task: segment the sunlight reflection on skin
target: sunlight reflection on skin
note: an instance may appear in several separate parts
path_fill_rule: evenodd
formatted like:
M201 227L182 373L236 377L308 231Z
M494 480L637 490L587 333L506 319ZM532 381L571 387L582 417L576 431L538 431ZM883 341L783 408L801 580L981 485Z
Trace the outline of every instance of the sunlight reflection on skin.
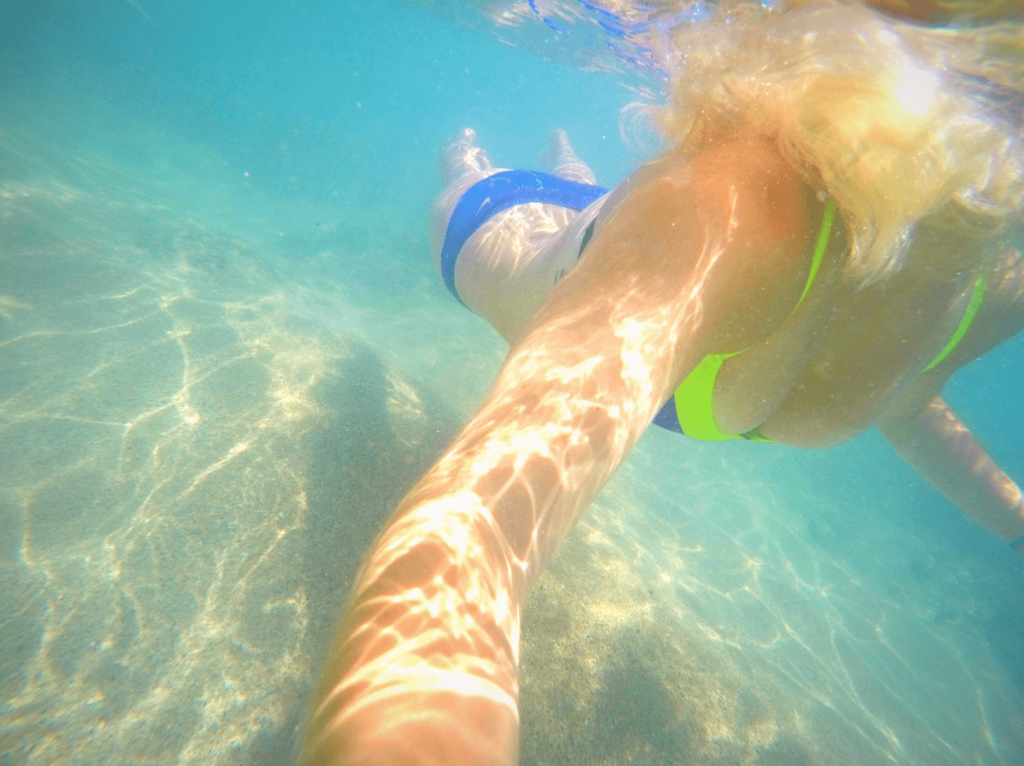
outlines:
M552 235L563 231L575 216L575 212L569 209L541 203L527 203L508 209L487 222L474 236L480 235L474 251L479 255L473 260L479 262L481 269L489 274L507 274L507 278L512 278L532 261L538 249L549 243Z
M737 230L737 190L729 190L729 209L718 232L708 225L688 276L669 301L652 297L650 285L635 277L598 297L532 322L510 353L493 393L449 452L411 493L379 541L362 571L347 624L347 638L333 652L305 753L305 763L473 763L514 764L517 760L520 618L525 594L562 540L652 419L673 384L673 354L655 351L675 348L680 338L693 338L704 317L704 289ZM575 271L555 289L573 290Z

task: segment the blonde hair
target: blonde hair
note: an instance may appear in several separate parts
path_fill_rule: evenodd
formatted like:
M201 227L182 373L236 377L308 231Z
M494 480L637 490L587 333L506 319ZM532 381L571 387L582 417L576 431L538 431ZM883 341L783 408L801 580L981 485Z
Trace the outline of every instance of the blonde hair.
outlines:
M835 199L851 241L845 267L847 275L866 284L897 270L915 224L934 213L989 232L1020 216L1024 200L1024 157L1020 124L1024 98L1024 25L1008 22L931 28L902 22L856 3L833 0L791 1L785 10L768 10L758 3L722 0L712 18L676 28L663 52L670 74L670 104L662 111L660 123L668 139L692 153L743 128L775 136L783 152L811 185ZM957 0L947 0L942 5L952 13Z

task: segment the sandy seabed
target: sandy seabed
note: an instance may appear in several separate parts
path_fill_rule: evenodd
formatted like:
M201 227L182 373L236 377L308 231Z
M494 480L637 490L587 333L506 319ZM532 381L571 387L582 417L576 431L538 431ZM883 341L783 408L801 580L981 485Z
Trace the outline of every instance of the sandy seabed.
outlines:
M337 615L364 551L402 494L444 449L497 369L503 350L493 335L412 276L400 301L361 299L368 287L322 279L325 254L343 255L344 241L315 242L301 258L201 221L92 157L88 184L71 158L33 162L18 136L2 134L5 159L20 170L0 184L0 764L287 764ZM942 580L937 571L888 584L850 565L839 516L817 511L814 499L795 510L761 472L715 448L660 436L647 439L583 521L530 596L523 632L522 764L753 764L779 766L1018 764L1024 762L1024 699L970 618L987 609L970 572ZM888 543L891 559L925 560L904 540ZM866 535L884 549L884 531ZM955 606L965 618L941 618Z

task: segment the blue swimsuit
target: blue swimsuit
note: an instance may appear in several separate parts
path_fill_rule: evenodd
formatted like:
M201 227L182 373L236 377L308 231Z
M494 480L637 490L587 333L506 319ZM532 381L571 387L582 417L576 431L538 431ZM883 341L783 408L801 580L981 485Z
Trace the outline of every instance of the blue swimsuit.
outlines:
M455 265L461 249L476 230L495 214L517 205L537 202L555 205L580 211L609 192L602 187L574 182L545 173L519 170L510 170L497 173L476 183L465 192L457 204L449 221L440 257L442 278L450 292L461 302L455 284Z

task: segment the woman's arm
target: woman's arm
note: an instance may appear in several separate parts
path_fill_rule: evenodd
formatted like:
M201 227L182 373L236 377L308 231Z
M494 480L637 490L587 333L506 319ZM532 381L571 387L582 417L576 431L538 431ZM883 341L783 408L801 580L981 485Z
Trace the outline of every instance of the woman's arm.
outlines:
M684 170L671 172L634 190L610 217L579 266L558 284L513 347L492 393L446 455L408 495L373 548L328 661L301 762L308 764L443 766L516 764L518 743L518 660L520 614L527 591L578 517L602 487L683 375L705 354L744 347L770 334L789 314L805 277L817 204L769 143L755 138L720 147Z
M510 356L490 397L447 454L405 499L362 571L356 596L328 665L306 753L306 763L461 765L465 764L516 764L518 729L518 657L520 612L527 590L566 533L650 419L656 377L633 346L638 338L620 337L609 324L590 313L539 326ZM636 356L638 361L628 373L622 357Z
M879 428L888 441L911 466L966 514L1008 543L1024 537L1024 495L1019 487L996 465L970 431L944 400L937 396L919 414L892 419L880 424Z

